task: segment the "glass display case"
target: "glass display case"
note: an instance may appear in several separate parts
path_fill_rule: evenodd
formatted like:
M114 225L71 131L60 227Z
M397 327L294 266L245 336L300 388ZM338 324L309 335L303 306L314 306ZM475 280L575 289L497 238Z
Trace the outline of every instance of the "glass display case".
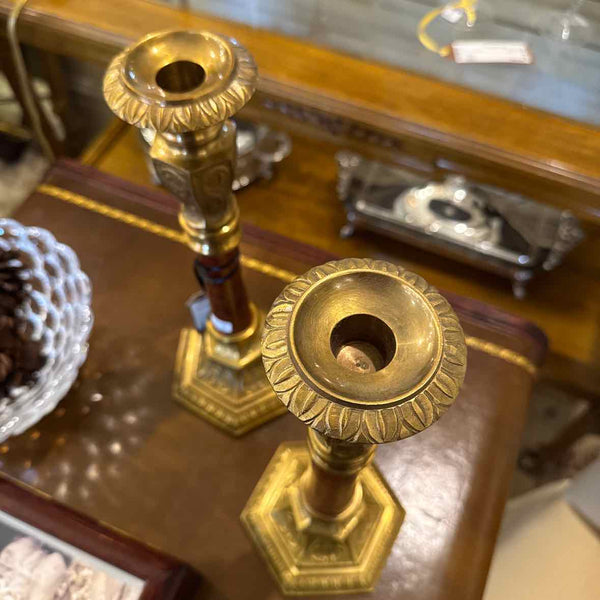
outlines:
M518 40L527 43L533 57L533 65L501 64L457 64L428 50L419 43L417 31L424 16L447 3L433 0L255 0L248 2L241 0L170 0L169 4L301 38L370 61L375 61L409 70L559 115L593 124L600 124L600 3L589 0L505 0L501 2L482 0L473 2L478 19L469 28L463 19L454 20L451 16L439 16L430 24L428 35L443 44L459 39L496 40Z

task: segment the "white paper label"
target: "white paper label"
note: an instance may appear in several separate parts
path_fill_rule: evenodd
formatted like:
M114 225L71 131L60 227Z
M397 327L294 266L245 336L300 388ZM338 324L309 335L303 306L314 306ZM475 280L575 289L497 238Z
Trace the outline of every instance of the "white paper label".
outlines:
M199 291L194 294L188 299L187 304L191 314L195 328L200 332L205 331L207 319L209 318L211 309L209 300L203 291Z
M532 64L533 58L530 48L526 42L507 40L457 40L452 43L452 51L453 57L456 63L499 63L522 64Z
M222 320L217 317L213 314L211 314L211 321L216 330L223 334L231 334L233 330L233 324L230 322Z
M454 24L461 20L464 14L464 10L460 8L456 8L446 7L441 13L441 17L449 23Z

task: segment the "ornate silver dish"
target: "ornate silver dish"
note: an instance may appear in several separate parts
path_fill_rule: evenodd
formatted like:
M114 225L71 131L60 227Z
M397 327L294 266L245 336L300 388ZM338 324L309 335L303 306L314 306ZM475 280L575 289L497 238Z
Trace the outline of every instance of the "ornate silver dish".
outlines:
M338 165L338 196L345 206L347 221L339 235L349 237L360 227L384 234L399 240L509 278L516 298L525 297L527 283L537 272L555 269L568 252L582 240L583 233L577 219L567 211L562 211L500 188L468 181L462 176L451 175L442 181L434 181L408 170L368 160L357 154L343 150L336 155Z

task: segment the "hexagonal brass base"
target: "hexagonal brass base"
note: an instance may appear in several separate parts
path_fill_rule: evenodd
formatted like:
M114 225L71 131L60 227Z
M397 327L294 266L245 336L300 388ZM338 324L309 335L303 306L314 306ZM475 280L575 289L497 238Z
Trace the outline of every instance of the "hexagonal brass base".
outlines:
M279 447L257 485L241 516L244 526L269 566L283 593L294 595L364 592L373 589L399 530L404 515L404 511L374 465L367 466L358 476L363 492L363 505L358 522L347 536L335 537L315 533L315 527L299 532L294 517L290 492L309 465L309 455L306 445L301 443L286 443Z
M176 361L173 391L174 398L188 409L234 436L238 436L285 412L285 407L276 397L267 381L261 361L258 359L239 369L230 368L207 357L205 336L194 329L184 329L181 334Z

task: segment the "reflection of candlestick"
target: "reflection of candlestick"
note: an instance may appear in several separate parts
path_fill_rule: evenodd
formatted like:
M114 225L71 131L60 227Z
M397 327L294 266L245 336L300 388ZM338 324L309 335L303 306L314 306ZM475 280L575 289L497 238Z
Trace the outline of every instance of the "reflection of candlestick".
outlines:
M377 444L401 440L431 426L455 400L466 370L466 349L463 333L457 318L447 301L420 277L384 261L349 259L318 266L291 283L275 301L266 319L262 349L266 373L274 389L288 410L309 426L308 446L283 443L264 473L242 515L244 525L268 563L284 592L298 594L367 591L374 586L397 534L404 512L376 468L370 464Z
M238 207L231 189L234 174L236 128L230 118L247 103L253 93L257 75L255 63L247 51L234 40L204 32L175 31L149 35L117 56L108 68L104 82L104 92L107 103L120 118L138 127L156 130L149 154L161 183L181 201L180 222L192 250L197 253L197 271L210 302L211 313L204 333L188 329L182 333L176 369L175 395L185 406L236 436L283 412L268 385L259 364L262 316L248 300L239 265L240 228Z

